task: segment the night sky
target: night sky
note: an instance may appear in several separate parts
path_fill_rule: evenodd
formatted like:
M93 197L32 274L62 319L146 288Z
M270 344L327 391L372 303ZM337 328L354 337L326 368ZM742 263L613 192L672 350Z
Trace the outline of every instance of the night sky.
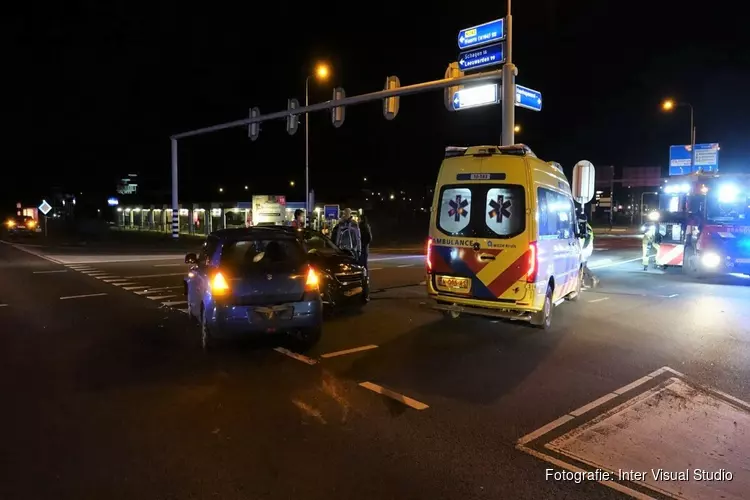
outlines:
M7 15L5 33L11 40L5 63L4 121L13 129L3 142L2 209L21 198L33 200L46 196L51 186L97 194L103 202L123 174L138 173L143 187L167 192L170 180L169 134L246 117L249 107L257 106L264 112L283 110L289 97L304 101L304 80L317 60L331 63L332 81L311 85L311 102L330 99L333 84L342 86L350 96L382 89L387 75L397 75L403 85L442 78L445 68L457 55L457 30L506 15L503 1L470 3L420 4L353 2L325 2L320 9L293 7L284 12L265 2L221 3L152 2L146 11L129 2L93 2L83 8L54 3L25 15ZM667 166L669 145L689 142L689 113L684 109L668 115L659 110L660 99L668 96L694 104L698 142L721 142L721 168L750 171L750 47L740 2L694 3L711 11L691 11L690 3L671 1L636 2L528 0L514 4L514 63L520 68L517 83L543 92L545 109L539 113L518 108L515 120L524 128L516 140L527 144L541 157L570 167L581 158L598 165ZM347 108L345 125L335 130L327 113L311 114L311 182L319 200L364 187L364 177L379 189L416 190L433 183L446 145L500 143L500 105L451 114L444 108L442 91L402 98L399 116L391 123L383 118L381 102ZM181 141L181 197L201 200L242 198L247 183L255 194L286 194L301 201L304 181L304 132L289 137L282 121L263 124L259 140L251 143L244 128ZM375 10L381 6L401 7L391 11Z

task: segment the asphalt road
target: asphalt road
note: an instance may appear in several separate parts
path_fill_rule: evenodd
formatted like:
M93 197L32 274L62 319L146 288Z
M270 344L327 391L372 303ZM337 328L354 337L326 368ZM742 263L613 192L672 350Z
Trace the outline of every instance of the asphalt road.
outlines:
M183 311L181 255L105 254L89 251L57 253L35 246L22 249L0 244L0 395L0 499L146 499L371 498L375 499L572 498L625 498L627 493L594 481L557 481L546 477L545 469L562 467L518 448L520 438L662 367L671 367L692 381L750 401L750 309L750 288L745 281L691 282L678 272L640 271L638 239L600 237L591 264L601 278L600 288L585 290L580 301L556 308L551 331L542 332L523 325L477 319L445 320L425 305L423 256L403 254L372 254L373 299L362 313L337 316L326 323L322 343L303 356L280 349L278 338L267 338L205 354L199 348L199 330ZM702 450L693 450L698 463Z

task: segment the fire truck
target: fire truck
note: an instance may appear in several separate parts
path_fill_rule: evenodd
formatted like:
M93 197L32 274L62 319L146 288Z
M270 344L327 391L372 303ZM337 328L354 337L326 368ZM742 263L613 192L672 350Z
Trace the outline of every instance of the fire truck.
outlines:
M656 239L659 245L655 263L661 267L681 266L684 272L697 276L716 274L741 274L750 275L750 175L746 174L697 174L671 177L661 190L658 213L651 217L656 226Z

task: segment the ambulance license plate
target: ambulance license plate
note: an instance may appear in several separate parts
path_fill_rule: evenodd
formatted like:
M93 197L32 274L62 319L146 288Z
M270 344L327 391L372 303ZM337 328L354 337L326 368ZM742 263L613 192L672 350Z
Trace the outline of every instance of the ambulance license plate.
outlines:
M439 290L457 293L467 293L470 291L471 283L468 278L447 276L437 276L437 286Z

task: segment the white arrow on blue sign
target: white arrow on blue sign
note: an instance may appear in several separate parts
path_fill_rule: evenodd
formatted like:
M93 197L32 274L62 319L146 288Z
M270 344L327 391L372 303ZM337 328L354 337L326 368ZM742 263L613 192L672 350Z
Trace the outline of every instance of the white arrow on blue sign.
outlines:
M458 61L460 70L464 71L482 68L494 65L502 64L504 61L504 44L500 43L461 53Z
M458 38L458 47L462 50L487 44L503 40L505 38L504 27L504 20L502 18L459 31Z
M51 211L52 207L46 200L43 200L43 201L39 206L38 208L45 216Z
M541 92L518 85L516 85L516 100L515 105L524 108L536 111L541 111L542 107L542 96Z

